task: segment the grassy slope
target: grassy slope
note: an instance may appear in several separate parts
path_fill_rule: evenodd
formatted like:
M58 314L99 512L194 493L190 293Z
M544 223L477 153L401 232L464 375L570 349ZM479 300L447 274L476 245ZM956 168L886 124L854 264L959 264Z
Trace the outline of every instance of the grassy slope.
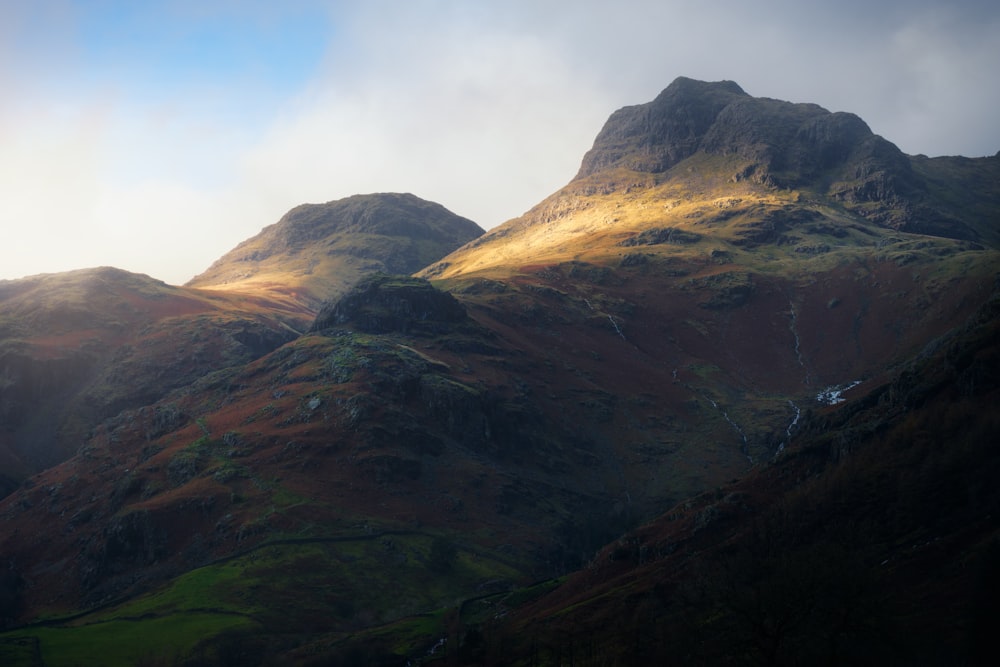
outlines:
M455 637L456 611L492 580L506 586L565 569L624 527L692 494L721 485L773 456L794 416L789 400L805 408L819 388L883 371L887 360L899 362L977 307L996 267L996 255L971 244L886 231L810 192L773 190L729 180L738 163L701 155L658 177L620 170L572 184L526 216L489 234L425 272L461 298L479 329L420 339L350 333L304 337L241 369L216 373L151 410L126 413L91 442L85 461L41 479L24 498L54 515L67 508L91 512L83 522L67 522L65 543L23 545L61 571L33 590L32 614L60 614L80 607L80 599L125 601L74 621L79 627L38 627L48 646L116 623L177 622L177 644L196 650L184 637L184 618L207 613L216 622L274 631L263 651L293 651L301 662L320 655L374 659L380 652L413 657L445 632ZM77 543L82 539L95 563L107 557L108 535L87 532L109 518L120 526L149 525L155 539L124 543L97 590L81 591ZM450 577L428 568L435 537L457 548ZM149 435L158 415L176 408L183 419L165 432ZM137 586L115 579L114 568L145 573ZM202 606L195 582L214 591L212 609ZM87 488L107 488L110 497L86 501ZM673 241L648 243L667 230L684 232ZM322 592L303 606L299 591ZM398 566L406 582L385 578ZM330 625L309 626L319 616Z
M639 517L748 472L747 452L758 462L771 457L794 416L789 399L804 404L824 383L853 379L858 370L910 350L972 308L976 298L945 300L941 295L969 293L990 267L989 254L947 241L876 232L842 212L824 212L825 225L841 216L847 232L792 228L777 231L800 240L746 248L744 232L762 207L780 207L749 196L737 203L694 203L671 222L699 238L689 243L618 246L608 242L577 244L529 259L514 276L484 272L441 280L469 307L474 329L421 338L339 333L303 337L242 369L216 373L154 409L125 415L91 443L88 461L40 479L30 501L57 514L63 507L91 512L85 524L148 515L178 573L199 563L281 539L348 539L376 550L355 552L356 563L387 565L385 546L358 535L364 532L435 530L392 539L413 568L401 571L427 588L410 601L364 596L369 589L406 592L396 580L341 578L343 543L323 556L314 543L287 548L281 572L319 571L318 579L277 580L254 601L248 579L236 586L234 606L205 610L182 578L153 591L149 584L172 574L127 557L115 567L143 566L151 579L137 587L98 589L102 596L131 595L120 614L153 620L207 613L221 623L272 628L284 618L297 627L273 632L262 652L297 646L303 653L367 655L388 649L409 657L454 622L447 612L491 579L510 584L562 570ZM487 554L485 570L440 589L420 566L435 533L459 545L459 564ZM72 566L49 585L73 586L34 591L38 613L59 614L79 607ZM48 645L125 621L102 608L78 628L38 628ZM609 238L614 244L666 226L660 217L643 218L651 203L641 198L619 214L644 220ZM457 416L499 404L503 420L491 413L492 440L470 447L476 425ZM158 413L173 407L185 418L172 429L149 438ZM304 589L330 592L311 608L287 593ZM816 254L794 252L795 246L824 244L844 247ZM339 618L343 627L308 627L308 617ZM84 489L112 488L110 499L84 500ZM219 564L195 576L223 580L228 565ZM58 561L58 547L38 544L43 561ZM104 558L99 535L87 557ZM65 542L70 564L78 542ZM359 602L342 613L343 596ZM873 236L884 241L873 257ZM569 553L553 554L553 541ZM638 253L646 261L622 262ZM225 585L213 598L226 600Z

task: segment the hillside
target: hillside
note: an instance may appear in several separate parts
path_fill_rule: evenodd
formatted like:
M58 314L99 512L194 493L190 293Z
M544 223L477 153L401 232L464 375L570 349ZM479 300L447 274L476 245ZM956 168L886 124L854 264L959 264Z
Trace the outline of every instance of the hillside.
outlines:
M1000 583L1000 496L993 482L1000 468L996 439L1000 424L992 408L1000 397L1000 293L970 319L859 400L809 415L775 464L691 499L600 550L586 568L568 577L558 588L500 619L487 622L463 656L463 664L638 664L722 665L727 664L993 664L994 603ZM476 603L488 609L505 603L501 595ZM465 618L477 618L470 607Z
M860 247L869 255L872 248L903 244L915 239L899 232L970 242L945 246L966 249L997 245L997 231L991 213L997 205L1000 155L988 159L907 157L886 139L873 134L861 118L845 112L831 113L818 106L751 97L732 82L708 83L679 78L650 103L616 111L600 132L574 180L521 217L499 227L423 272L434 277L489 275L492 267L501 273L519 262L527 265L555 261L622 258L621 245L645 252L655 245L691 245L723 242L738 249L774 249L802 255L824 255ZM973 188L954 187L959 183L975 183ZM686 232L668 239L671 230Z
M0 474L0 494L8 492L30 474L58 463L75 454L95 426L125 409L143 406L217 368L245 363L295 337L302 318L310 315L298 305L258 297L223 295L173 287L149 277L107 267L0 282L0 454L6 462Z
M361 195L326 204L298 206L276 223L230 252L186 287L174 287L149 277L107 267L0 282L0 496L5 495L29 475L73 456L98 424L126 410L145 406L213 371L244 364L297 337L310 326L323 297L340 293L366 273L387 269L411 273L483 232L474 223L449 213L439 205L406 194Z
M853 115L750 96L735 84L677 80L652 102L613 113L573 180L526 214L482 235L439 207L402 194L299 207L180 290L207 299L265 299L302 308L312 322L288 340L245 361L222 365L96 422L77 455L34 476L0 503L0 555L10 566L0 585L0 614L10 628L0 639L3 658L65 665L101 659L110 664L383 664L521 660L538 665L580 660L583 647L560 621L591 629L591 660L661 659L680 638L667 632L646 644L630 604L675 590L671 572L697 588L732 584L711 572L743 565L710 556L754 532L754 517L777 521L788 496L824 507L839 497L813 478L860 485L843 517L883 511L882 487L907 494L932 487L936 435L894 460L873 444L884 435L900 451L954 401L962 445L947 474L984 457L973 441L996 430L975 408L993 399L992 339L997 271L995 191L988 186L997 161L907 157ZM740 625L709 590L687 608L658 600L640 608L653 620L717 627L727 648L742 637ZM798 532L798 516L774 538L809 556L814 533ZM415 226L408 241L395 236L413 208L441 218L444 228ZM894 526L893 540L913 537L919 513ZM951 499L941 521L972 521ZM868 524L845 536L842 548L869 540ZM430 238L454 251L429 258L422 243ZM498 624L508 610L532 598L538 602ZM929 562L920 560L903 581L916 581ZM928 423L905 421L926 403ZM720 657L685 645L693 660ZM903 553L883 543L868 556ZM908 495L907 512L931 512ZM823 541L809 566L827 558ZM708 583L688 575L704 566ZM965 181L984 187L963 196Z
M440 205L409 194L385 194L355 196L322 204L303 204L292 209L277 222L239 245L189 282L186 286L217 290L290 294L312 309L342 293L362 275L377 272L407 274L415 272L483 233L478 225L447 210Z

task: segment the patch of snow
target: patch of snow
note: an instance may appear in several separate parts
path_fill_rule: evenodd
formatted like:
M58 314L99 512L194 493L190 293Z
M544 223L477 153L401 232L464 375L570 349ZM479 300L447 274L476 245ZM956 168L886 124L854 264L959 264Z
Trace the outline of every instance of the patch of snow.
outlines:
M845 401L842 395L844 392L861 384L862 380L856 380L847 384L831 386L825 389L817 394L816 399L819 402L828 405L833 405L841 403Z

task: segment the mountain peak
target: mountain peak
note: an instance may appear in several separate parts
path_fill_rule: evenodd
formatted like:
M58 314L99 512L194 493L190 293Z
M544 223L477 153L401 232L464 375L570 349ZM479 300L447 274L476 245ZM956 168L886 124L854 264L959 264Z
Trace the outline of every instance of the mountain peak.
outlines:
M630 233L643 240L682 238L674 230L743 247L750 237L811 252L811 247L832 248L827 241L776 233L771 215L786 216L790 210L801 221L829 217L825 224L842 236L846 229L864 230L854 241L862 246L876 237L901 231L964 241L995 243L998 236L986 213L996 204L994 169L986 159L966 161L910 158L851 112L831 112L819 105L752 96L732 81L706 82L680 77L648 103L621 108L611 115L582 161L579 172L571 182L519 218L507 222L422 272L425 277L442 278L540 263L602 256L600 236L617 248ZM977 182L964 198L941 197L942 183L969 183Z
M609 119L584 158L577 179L583 179L605 170L623 168L645 173L662 173L699 151L711 155L735 155L744 160L742 178L753 176L758 182L787 187L796 187L820 177L824 171L840 168L855 174L889 173L897 183L908 180L910 168L905 155L891 143L873 134L862 119L851 113L833 113L816 104L797 103L749 95L733 81L704 82L682 77L675 80L651 102L618 110Z
M949 178L947 163L920 164L921 172L915 170L914 161L891 142L873 133L867 124L854 113L832 112L818 105L751 96L733 81L706 82L680 77L650 102L614 111L584 158L574 181L618 179L621 170L657 175L656 181L672 178L665 173L698 154L716 160L716 168L730 171L720 175L734 183L746 181L772 189L790 190L805 189L830 199L880 226L918 233L975 241L996 236L991 229L980 229L961 220L963 209L978 206L935 201L928 181ZM989 199L992 187L978 192L974 197Z
M474 222L451 212L441 205L407 193L378 193L352 196L320 204L302 204L291 209L278 221L242 243L218 260L206 271L190 281L188 287L236 290L294 291L312 307L341 292L357 280L357 276L379 271L397 274L412 273L482 234L483 230Z
M272 254L291 249L295 249L335 233L373 234L385 236L397 236L448 243L454 242L456 229L471 237L481 232L475 223L451 214L442 206L408 193L376 193L355 195L322 204L304 204L294 207L274 226L272 244L265 252ZM411 271L421 267L416 265Z
M577 180L608 168L624 167L638 171L655 173L664 171L697 151L703 138L721 111L735 101L749 96L734 81L704 82L679 76L650 103L625 107L613 113L597 137L593 147L584 157Z

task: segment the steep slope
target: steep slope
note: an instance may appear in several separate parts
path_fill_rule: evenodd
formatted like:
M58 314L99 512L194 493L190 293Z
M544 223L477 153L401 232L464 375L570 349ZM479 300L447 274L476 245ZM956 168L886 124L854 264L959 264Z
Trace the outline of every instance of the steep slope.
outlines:
M444 607L472 592L498 590L566 567L567 549L579 540L567 523L568 544L561 549L552 537L568 520L585 513L603 516L600 496L570 486L558 468L574 458L503 368L527 375L531 361L501 347L495 335L465 315L459 303L444 292L429 300L425 281L376 276L344 296L329 327L300 338L246 366L215 373L150 408L124 413L104 424L77 457L38 476L0 505L6 527L0 550L15 561L3 615L20 621L90 609L79 625L60 617L55 636L81 637L111 626L125 628L144 619L204 620L207 628L226 621L269 640L268 651L318 637L334 644L361 629L401 622L409 616ZM212 587L213 603L191 600L192 578ZM157 639L172 647L184 641L169 633ZM40 512L47 517L49 531L34 530ZM248 580L261 582L251 596L242 588Z
M207 270L189 282L187 286L220 290L291 293L303 303L314 309L325 300L335 297L356 281L358 275L376 272L407 274L422 268L484 232L477 224L447 211L444 207L409 194L376 194L355 196L322 204L304 204L291 210L277 222L241 244L218 260Z
M0 638L26 650L79 646L76 663L115 651L117 665L175 646L178 661L200 655L204 661L367 664L417 662L460 626L476 600L574 569L625 529L782 459L803 426L836 400L872 395L923 349L977 311L993 292L999 253L988 244L996 218L988 197L962 204L944 175L928 187L906 158L852 116L829 114L818 107L751 98L732 83L710 84L680 79L651 104L614 114L572 183L524 216L472 241L415 276L372 274L320 306L314 292L305 300L319 315L308 333L245 365L228 367L101 424L76 457L35 477L0 504L7 531L0 539L0 558L11 565L0 589L0 608L15 628ZM239 253L261 272L202 294L284 293L271 282L311 289L306 268L286 271L249 245ZM287 231L292 265L313 251L294 223L265 232ZM993 162L962 166L978 176Z
M812 413L776 464L690 500L602 549L586 569L572 575L554 591L474 631L464 664L654 664L958 664L985 665L994 662L995 599L1000 583L1000 495L993 480L1000 471L1000 421L992 408L1000 397L1000 293L995 295L975 316L867 394L843 406ZM477 603L490 609L504 600L497 596ZM477 619L470 606L465 618Z

